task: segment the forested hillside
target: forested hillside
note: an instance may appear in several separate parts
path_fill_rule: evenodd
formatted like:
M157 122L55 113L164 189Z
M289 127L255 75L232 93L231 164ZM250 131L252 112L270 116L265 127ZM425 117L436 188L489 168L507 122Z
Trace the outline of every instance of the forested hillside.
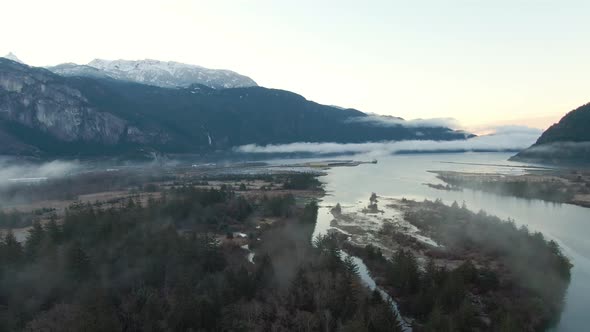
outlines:
M557 123L553 125L545 131L533 146L517 154L513 159L518 160L525 160L558 163L575 163L579 162L586 163L590 162L590 103L582 106L568 113Z
M361 284L354 264L340 259L336 244L327 239L321 249L312 247L310 242L318 207L312 202L304 206L296 205L294 199L280 196L261 200L246 199L226 187L219 189L197 189L190 187L180 187L168 191L144 204L131 199L117 207L105 209L86 204L71 206L61 223L54 218L44 225L36 223L22 246L10 232L0 242L0 330L7 331L332 331L398 331L398 321L388 303L383 302L379 294L372 294ZM253 240L260 236L253 264L246 259L246 252L233 237L231 231L242 227L253 213L280 217L279 221L250 235ZM220 232L229 234L223 239L213 235Z

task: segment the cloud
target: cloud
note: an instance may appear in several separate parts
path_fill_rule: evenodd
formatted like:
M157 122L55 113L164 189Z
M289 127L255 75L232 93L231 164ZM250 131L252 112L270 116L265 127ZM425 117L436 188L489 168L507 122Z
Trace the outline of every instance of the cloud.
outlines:
M528 157L545 159L549 161L553 159L558 160L569 160L573 161L578 160L582 160L587 161L590 154L590 142L553 142L532 146L518 156L526 158Z
M502 125L504 126L485 127L481 127L474 131L477 133L484 133L500 135L503 134L525 134L536 135L538 138L542 133L542 129L518 125Z
M405 120L401 118L390 116L385 116L373 114L363 117L353 117L348 119L347 122L367 123L375 126L388 127L400 127L398 126L414 128L419 127L433 128L444 127L454 129L462 129L459 123L456 119L450 118L415 119L409 120Z
M38 164L10 158L0 158L0 185L2 185L13 182L20 179L33 178L55 178L64 176L79 169L81 165L77 162L69 162L56 160L54 161Z
M385 155L408 152L433 152L456 151L521 151L534 143L540 134L540 130L524 127L511 126L497 128L493 134L471 138L465 140L443 141L421 140L393 141L358 143L318 143L302 142L280 145L270 145L262 146L251 144L238 147L233 150L243 153L276 154L283 154L306 153L318 155L341 154L367 154L373 156Z

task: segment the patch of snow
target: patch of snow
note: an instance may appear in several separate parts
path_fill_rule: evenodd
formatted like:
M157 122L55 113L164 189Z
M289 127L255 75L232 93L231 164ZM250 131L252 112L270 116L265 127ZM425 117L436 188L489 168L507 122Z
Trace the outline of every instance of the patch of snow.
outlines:
M104 71L115 78L164 87L187 87L192 84L197 83L209 86L213 88L228 88L258 86L252 79L232 71L227 70L209 69L201 66L185 64L177 62L169 61L168 62L150 59L140 60L112 60L94 59L86 65Z
M24 64L16 55L11 52L8 53L8 54L3 57L5 58L19 63Z

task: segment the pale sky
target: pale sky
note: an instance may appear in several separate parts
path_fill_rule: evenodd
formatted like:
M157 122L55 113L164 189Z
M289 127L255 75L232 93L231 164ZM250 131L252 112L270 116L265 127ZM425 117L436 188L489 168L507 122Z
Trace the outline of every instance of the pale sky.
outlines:
M172 60L214 68L230 69L249 76L263 86L290 90L320 103L356 108L365 112L400 116L408 119L453 117L469 128L515 123L543 128L556 121L567 112L590 101L590 1L496 0L416 0L408 1L287 0L135 1L0 0L0 56L12 51L27 64L38 66L53 65L64 62L86 63L95 58Z

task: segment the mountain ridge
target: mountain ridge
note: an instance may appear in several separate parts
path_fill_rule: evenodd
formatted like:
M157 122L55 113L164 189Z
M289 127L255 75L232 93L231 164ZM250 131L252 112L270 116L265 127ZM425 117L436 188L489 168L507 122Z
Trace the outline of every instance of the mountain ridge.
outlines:
M557 164L568 163L590 163L590 103L587 103L569 112L556 123L549 127L538 139L532 146L520 152L510 159L514 160L544 162Z
M70 63L66 63L55 66L47 67L51 72L64 76L105 77L168 88L185 88L193 84L202 84L216 89L257 86L256 82L250 78L230 70L218 69L211 69L200 66L171 61L162 61L150 59L138 60L114 60L94 59L87 64L81 65Z
M23 64L24 64L14 53L10 52L3 57L13 61Z
M1 152L15 154L14 147L20 147L20 154L61 155L89 155L160 152L165 153L209 153L247 144L279 144L305 141L316 142L360 143L370 141L417 139L453 140L466 138L465 134L447 128L395 127L381 127L349 119L369 116L355 109L340 109L312 102L297 94L287 91L256 86L224 89L214 89L204 85L193 84L186 88L165 88L106 77L60 76L46 69L26 66L0 57L0 134L11 138L13 150Z

